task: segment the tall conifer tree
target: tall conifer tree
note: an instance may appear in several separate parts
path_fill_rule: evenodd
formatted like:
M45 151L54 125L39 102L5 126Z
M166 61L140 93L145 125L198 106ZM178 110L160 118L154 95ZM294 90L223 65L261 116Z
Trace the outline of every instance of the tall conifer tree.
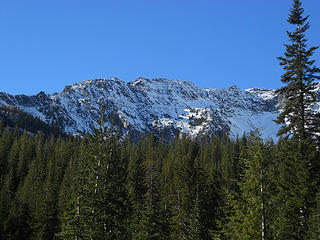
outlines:
M228 239L263 239L261 240L270 239L266 235L265 218L266 220L265 211L265 194L266 190L265 181L266 169L264 168L265 164L265 158L263 155L263 143L258 132L252 132L249 138L249 145L247 150L247 154L242 156L240 160L243 164L243 173L240 178L239 187L240 192L235 194L231 203L231 210L233 214L229 217L229 222L225 227L224 231Z
M293 138L288 140L283 141L280 145L279 164L278 193L278 222L278 239L307 239L308 224L308 220L315 195L314 178L313 172L315 172L316 165L314 159L316 149L312 142L320 129L318 122L319 115L314 111L316 98L315 91L315 80L320 79L319 75L320 69L315 66L315 60L310 59L318 47L308 47L305 34L309 27L308 16L304 17L304 11L300 0L293 0L293 4L287 21L296 27L293 32L287 31L290 44L285 44L286 50L283 57L279 57L280 64L286 72L281 77L281 81L287 85L277 90L284 100L284 107L276 122L282 125L278 133L280 135L293 136Z
M307 21L309 16L304 17L303 15L304 11L300 0L294 0L287 21L296 27L294 32L286 31L290 42L289 44L285 44L286 50L283 57L278 57L280 64L286 72L281 77L281 81L287 85L277 90L277 92L284 97L284 107L276 122L280 124L283 124L278 133L280 135L289 133L292 134L299 139L305 139L310 135L319 131L319 126L317 126L317 116L313 109L316 98L314 90L315 84L314 80L320 79L319 75L320 69L315 66L315 60L310 60L315 50L319 47L312 47L308 48L305 33L308 29L310 25Z
M66 212L62 221L62 231L60 235L63 239L93 239L125 239L128 237L127 232L127 216L128 212L127 201L127 192L125 186L127 164L121 153L121 146L120 135L112 128L108 128L104 126L103 113L104 112L102 108L100 128L93 130L93 134L89 136L89 143L84 148L80 157L75 180L76 187L70 201L69 208Z

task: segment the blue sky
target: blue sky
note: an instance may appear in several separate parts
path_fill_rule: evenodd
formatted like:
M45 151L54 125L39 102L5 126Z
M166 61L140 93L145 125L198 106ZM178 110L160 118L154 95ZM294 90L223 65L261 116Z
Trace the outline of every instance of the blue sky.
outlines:
M281 86L280 81L281 69L276 58L284 53L283 44L287 41L286 30L293 30L286 21L292 1L288 0L106 0L46 0L1 0L0 9L0 90L13 94L35 94L42 90L50 93L62 91L64 86L88 79L117 77L127 82L142 76L150 78L161 77L191 81L200 87L221 88L236 85L242 88L254 87L267 88L277 88ZM306 15L310 14L311 27L307 33L310 46L320 45L320 0L302 0ZM313 57L320 67L320 49Z

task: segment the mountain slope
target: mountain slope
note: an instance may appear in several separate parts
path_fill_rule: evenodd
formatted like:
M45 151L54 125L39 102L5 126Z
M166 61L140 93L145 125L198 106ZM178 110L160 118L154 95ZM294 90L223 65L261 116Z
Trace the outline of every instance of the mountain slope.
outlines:
M44 135L44 136L49 137L52 135L56 137L61 136L66 137L65 133L56 125L54 124L48 124L42 121L42 120L27 113L19 110L17 107L11 108L7 106L0 106L0 125L8 127L15 130L16 126L20 131L24 130L31 134L35 134L41 131Z
M99 118L99 103L104 100L106 104L106 114L109 122L113 121L122 126L125 132L134 136L138 136L143 132L156 131L163 132L168 136L174 136L178 131L195 137L201 134L210 134L225 131L229 131L232 136L250 131L254 126L260 129L264 137L275 137L278 127L273 121L279 113L278 99L273 90L255 89L242 90L234 86L227 89L203 89L196 87L193 83L176 80L139 78L133 82L126 83L116 78L111 79L104 79L88 80L66 87L61 93L47 94L43 92L33 96L18 95L14 96L6 93L0 93L0 104L5 105L16 106L22 110L42 119L48 123L54 122L67 132L75 133L82 130L89 129Z

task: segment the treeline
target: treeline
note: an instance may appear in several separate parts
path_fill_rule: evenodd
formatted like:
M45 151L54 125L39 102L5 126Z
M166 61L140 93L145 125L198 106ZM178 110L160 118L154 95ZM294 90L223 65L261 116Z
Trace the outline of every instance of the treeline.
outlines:
M50 124L48 124L44 122L39 118L37 118L27 113L20 110L20 108L1 105L0 108L0 118L4 125L13 128L17 127L17 128L28 131L29 132L35 134L41 131L47 136L52 135L57 136L61 135L65 137L66 135L60 128L59 126L54 123Z
M319 163L320 159L318 148L311 140L303 143L294 139L281 139L276 145L272 140L262 141L257 131L234 140L225 136L215 136L210 139L192 140L186 137L177 138L169 142L157 140L154 135L142 136L138 144L122 138L115 130L101 127L83 138L44 138L41 133L33 136L6 128L0 127L0 225L1 239L173 239L261 239L262 234L268 239L319 239L320 225Z

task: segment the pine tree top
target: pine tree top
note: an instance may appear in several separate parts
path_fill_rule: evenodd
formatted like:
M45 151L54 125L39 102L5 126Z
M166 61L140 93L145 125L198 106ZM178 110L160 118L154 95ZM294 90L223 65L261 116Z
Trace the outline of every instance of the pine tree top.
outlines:
M288 17L287 21L291 24L303 25L306 20L307 20L309 16L303 17L304 9L302 8L302 4L300 0L294 0L292 7L290 11L289 17Z

